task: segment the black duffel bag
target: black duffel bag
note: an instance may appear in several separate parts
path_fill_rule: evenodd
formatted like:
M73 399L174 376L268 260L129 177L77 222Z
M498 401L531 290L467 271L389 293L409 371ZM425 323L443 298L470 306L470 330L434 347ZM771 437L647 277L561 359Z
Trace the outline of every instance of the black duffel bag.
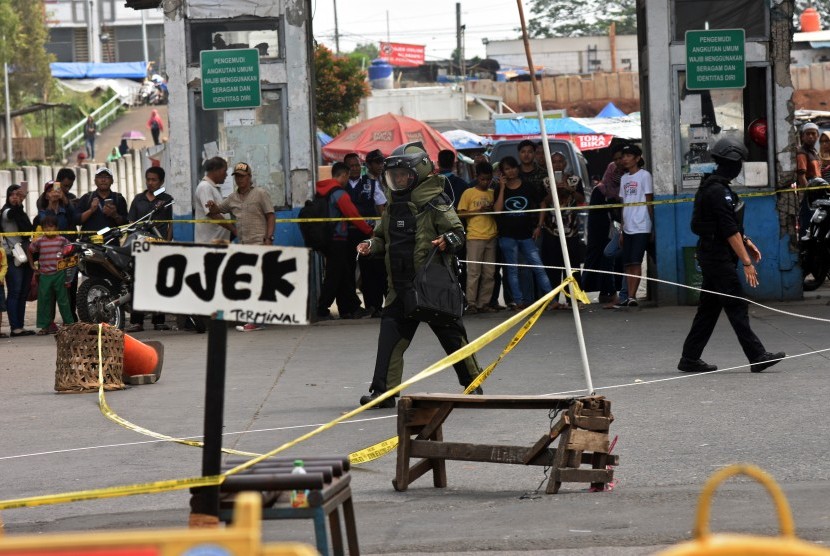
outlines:
M464 307L464 296L456 275L450 265L432 264L434 256L440 251L436 245L430 253L423 267L417 271L413 283L413 289L404 296L406 317L414 319L434 325L445 325L454 323L462 316Z

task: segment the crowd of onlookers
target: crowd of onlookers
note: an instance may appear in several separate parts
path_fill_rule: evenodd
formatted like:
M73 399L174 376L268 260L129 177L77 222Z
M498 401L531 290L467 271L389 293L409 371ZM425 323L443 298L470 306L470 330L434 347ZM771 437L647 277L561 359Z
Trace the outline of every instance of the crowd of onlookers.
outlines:
M635 307L641 262L653 236L651 206L602 207L613 203L642 203L653 199L651 176L643 169L642 152L635 144L618 147L604 175L587 192L581 178L570 171L564 154L555 151L551 156L555 184L549 181L542 145L526 140L518 145L518 157L507 156L492 165L485 154L476 155L470 183L455 174L456 154L449 150L438 153L438 173L445 177L445 201L452 204L465 224L466 246L460 254L459 281L466 294L466 314L487 313L507 309L520 310L563 282L566 257L585 291L599 292L599 301L611 308ZM386 267L380 258L355 256L357 244L371 237L375 222L387 205L387 193L383 179L384 155L378 150L366 155L364 164L354 152L332 166L332 178L317 183L317 193L331 199L331 215L356 218L331 225L331 243L325 251L326 271L317 306L317 319L330 318L334 302L342 319L380 317L387 289ZM62 247L76 238L71 235L5 235L0 253L0 311L7 311L11 337L56 333L56 305L65 325L77 320L78 269L61 257ZM172 220L171 198L167 193L155 194L164 184L164 169L152 166L145 173L146 188L129 203L122 195L112 190L113 173L103 166L95 172L95 189L79 198L71 193L76 173L63 167L37 200L37 216L31 221L24 208L25 187L10 185L0 213L0 230L9 234L45 231L72 231L91 232L139 220L160 203L168 206L155 217L161 220ZM222 158L207 160L205 176L194 192L195 218L225 219L233 214L237 222L196 224L196 242L227 241L233 233L241 243L273 244L275 223L273 205L266 190L252 186L252 169L245 163L236 164L233 174L238 189L224 200L217 190L227 177L228 165ZM38 298L37 332L24 328L26 301ZM145 314L133 312L127 331L143 331ZM151 318L156 331L168 329L163 313ZM567 309L568 302L563 295L548 306L552 309ZM562 211L561 228L554 217L554 194ZM584 226L578 214L587 201L591 206ZM159 229L166 239L171 239L172 227L163 223ZM259 324L245 324L237 327L244 331L263 329ZM590 270L626 272L627 279ZM564 252L558 235L564 235Z
M565 253L584 290L599 293L599 301L609 308L635 307L641 262L653 236L651 206L601 207L618 203L643 203L654 198L650 174L643 169L642 151L635 144L618 146L603 176L591 187L589 199L581 178L570 170L564 154L555 151L551 156L555 184L549 183L542 145L526 139L518 145L518 157L507 156L492 165L485 153L474 157L473 180L467 182L454 173L456 158L452 150L441 151L437 159L438 173L445 177L445 194L465 224L466 244L460 255L459 279L466 294L467 314L488 313L505 309L520 310L560 284L565 277ZM343 221L333 228L334 240L325 251L327 270L318 306L317 318L331 318L330 306L336 302L341 318L379 317L386 285L385 268L380 261L365 257L355 260L355 246L371 236L374 219L384 211L387 202L383 176L383 155L378 151L367 154L364 168L357 153L348 154L343 162L332 165L332 178L318 183L317 194L324 195L337 190L332 216L364 216L367 220ZM549 309L567 309L568 303L564 295L549 305ZM554 194L562 210L561 230L554 217ZM614 271L632 274L624 281L616 275L597 273L588 270ZM589 201L587 224L581 223L579 212ZM565 252L558 235L564 234ZM356 290L363 292L363 307ZM358 269L360 278L357 286L354 279Z
M145 174L146 189L137 195L129 205L122 195L112 190L113 173L104 166L94 173L95 190L78 198L71 191L77 176L71 168L60 168L54 180L46 183L43 192L36 202L37 214L31 219L23 206L28 192L25 186L15 184L7 188L5 202L0 209L0 232L4 232L0 254L0 325L3 311L8 313L10 334L0 332L0 338L53 334L59 330L55 321L56 305L64 325L78 321L77 306L78 271L75 258L64 256L63 247L77 239L75 232L92 234L105 227L112 227L135 221L151 211L157 202L172 198L160 196L156 199L155 192L164 184L165 172L161 167L149 167ZM36 331L25 328L26 302L37 300ZM158 211L158 219L172 220L172 209L168 206ZM169 329L162 319L156 322L156 330ZM169 225L161 225L168 239L171 229Z

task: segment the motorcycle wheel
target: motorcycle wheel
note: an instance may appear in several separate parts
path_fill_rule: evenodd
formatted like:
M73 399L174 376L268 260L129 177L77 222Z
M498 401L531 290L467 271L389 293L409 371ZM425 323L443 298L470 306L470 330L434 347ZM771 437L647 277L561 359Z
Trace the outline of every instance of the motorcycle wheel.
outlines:
M830 261L827 257L817 253L809 253L802 262L802 269L804 277L803 282L803 291L813 291L820 287L828 276L828 272L830 272Z
M77 297L77 311L81 321L92 323L105 323L118 329L123 329L125 325L125 313L124 308L120 306L112 310L106 310L106 304L118 297L118 293L113 286L104 280L94 278L90 278L81 283L78 288Z

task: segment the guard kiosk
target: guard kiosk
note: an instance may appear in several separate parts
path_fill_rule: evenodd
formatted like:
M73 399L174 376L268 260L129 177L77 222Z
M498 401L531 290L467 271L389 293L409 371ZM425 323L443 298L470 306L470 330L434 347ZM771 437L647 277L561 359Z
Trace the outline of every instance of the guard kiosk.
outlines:
M174 217L180 220L191 220L193 191L203 175L202 162L214 156L226 157L230 167L239 162L251 164L255 186L267 189L275 206L277 218L292 216L312 193L316 172L312 74L314 69L310 0L127 0L127 6L139 9L161 9L164 13L164 34L169 92L169 127L164 156L167 190L175 198ZM296 224L277 225L275 243L283 245L302 245ZM193 226L189 223L175 225L176 240L193 240ZM223 186L223 194L229 194L234 184L231 175Z
M774 191L794 181L796 135L791 123L793 87L789 70L793 23L794 0L637 0L639 57L645 162L654 177L655 200L690 201L655 206L657 273L661 279L691 284L695 276L694 258L687 255L698 239L689 229L693 198L703 174L714 168L707 149L722 137L733 137L745 143L751 155L734 187L746 203L747 232L763 252L763 262L758 268L760 285L752 294L757 299L800 299L802 292L794 225L797 206L793 194L775 196ZM686 290L661 284L656 290L658 301L664 304L686 303Z

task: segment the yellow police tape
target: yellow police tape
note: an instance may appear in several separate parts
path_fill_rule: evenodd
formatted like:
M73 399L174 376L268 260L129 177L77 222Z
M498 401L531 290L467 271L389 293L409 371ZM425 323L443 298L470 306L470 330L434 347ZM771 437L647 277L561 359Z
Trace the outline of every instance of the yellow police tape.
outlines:
M621 203L561 207L559 211L580 211L641 206L653 206L693 202L694 197L683 197L679 198L625 204ZM303 218L276 218L274 223L332 222L337 222L367 220L380 220L380 216L362 216L358 217ZM821 185L805 187L778 189L779 190L743 193L739 196L745 198L762 197L791 192L795 193L805 191L828 189L830 186ZM31 236L39 234L58 235L72 235L89 234L89 231L79 231L71 231L39 232L12 232L0 233L0 237ZM176 220L155 220L156 223L176 223L213 224L229 224L236 223L236 220L228 219L221 220L205 219L178 219ZM476 216L511 214L516 214L511 211L491 211L475 213ZM554 208L550 207L521 211L526 213L545 212L554 212ZM125 224L119 227L125 227L130 225Z
M102 366L99 364L99 379L98 395L99 409L106 418L119 425L127 429L156 439L173 442L193 447L204 448L204 443L199 441L176 438L159 433L134 424L121 417L111 409L106 400L104 390L104 382ZM253 457L259 455L258 453L246 452L227 448L223 448L222 451L228 454ZM102 331L103 325L99 323L98 332L99 361L103 361L102 352Z
M264 454L259 455L217 476L185 478L64 493L0 501L0 510L109 498L182 490L190 488L220 485L226 477L246 470L258 463L287 450L361 413L414 384L438 373L478 351L495 340L524 319L542 309L570 284L578 299L584 303L589 303L587 296L580 290L576 280L572 276L567 278L553 290L526 308L512 316L455 352L438 361L367 404L350 411L315 429ZM99 343L99 380L102 380L102 357L101 348Z

